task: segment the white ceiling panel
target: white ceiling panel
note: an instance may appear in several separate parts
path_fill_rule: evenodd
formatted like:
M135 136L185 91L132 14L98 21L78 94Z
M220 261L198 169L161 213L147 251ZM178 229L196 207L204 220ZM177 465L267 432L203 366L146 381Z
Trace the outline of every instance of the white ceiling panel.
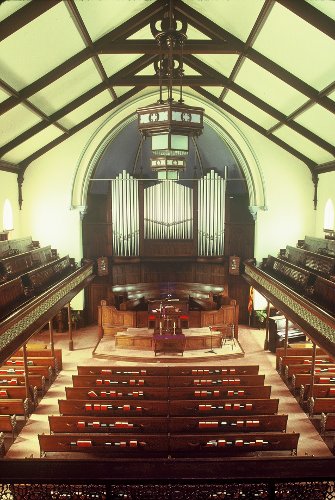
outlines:
M304 0L307 2L312 6L314 7L332 19L335 20L335 4L334 0Z
M220 97L223 90L223 87L209 87L203 86L205 87L201 87L208 92L214 96L212 97L218 98Z
M229 77L239 56L236 54L195 54L198 59L217 71L227 77Z
M23 105L18 105L6 113L0 116L0 144L3 145L19 135L37 123L42 119Z
M0 22L11 15L18 10L23 7L31 1L32 0L25 0L24 2L21 0L11 0L9 1L5 1L1 3L0 4Z
M316 104L299 115L294 120L299 123L333 145L335 146L335 116L330 112L324 108Z
M334 80L335 68L335 42L329 37L284 7L276 2L254 45L254 48L302 80L306 82L314 88L321 90ZM318 71L313 71L314 66L318 68Z
M278 110L288 115L294 111L297 107L302 105L307 99L306 97L283 81L249 60L245 60L235 80L240 86L251 92Z
M71 123L71 127L79 123L108 104L112 102L112 97L108 91L104 91L64 117L67 123ZM63 124L63 118L62 121Z
M317 164L322 163L333 160L333 156L307 139L302 136L287 126L284 126L273 132L273 134L281 139L309 158Z
M128 1L120 0L107 0L89 1L75 0L76 5L85 24L92 40L95 41L111 31L131 18L150 4L145 0Z
M73 70L32 96L29 100L41 109L47 114L51 114L58 110L91 88L92 88L101 83L101 79L92 60L88 60Z
M268 114L263 111L249 102L232 91L229 91L224 99L224 103L229 105L241 113L248 118L252 120L257 124L266 129L270 128L272 126L276 123L276 120Z
M64 4L60 3L55 6L1 42L0 47L0 65L2 77L6 82L17 90L21 89L45 74L84 48L84 44L75 27Z
M246 41L264 3L264 0L232 0L205 0L184 0L184 2L194 9L198 10L202 14L206 16L219 26L240 39Z
M50 126L26 141L8 153L4 156L4 160L9 162L18 163L20 162L53 140L60 136L63 132L56 127L52 125Z
M138 59L139 55L137 54L101 54L99 56L106 73L108 77L113 75L130 64L134 61Z

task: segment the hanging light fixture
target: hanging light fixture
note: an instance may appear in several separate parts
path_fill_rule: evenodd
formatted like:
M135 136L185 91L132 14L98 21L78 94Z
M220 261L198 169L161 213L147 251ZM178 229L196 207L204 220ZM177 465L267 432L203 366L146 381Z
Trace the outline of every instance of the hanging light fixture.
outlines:
M177 19L173 6L173 0L170 0L168 8L164 13L161 22L160 30L156 28L157 20L151 22L151 31L159 45L159 58L154 65L156 74L159 79L159 100L155 103L137 110L138 118L138 128L143 137L152 137L152 156L150 160L152 170L156 171L159 179L169 179L178 180L180 171L186 169L186 159L189 149L189 139L200 135L203 130L203 108L186 105L183 100L182 78L184 73L183 62L183 47L186 40L187 21ZM179 98L176 102L173 97L173 85L179 85ZM163 99L163 87L167 88L167 99Z

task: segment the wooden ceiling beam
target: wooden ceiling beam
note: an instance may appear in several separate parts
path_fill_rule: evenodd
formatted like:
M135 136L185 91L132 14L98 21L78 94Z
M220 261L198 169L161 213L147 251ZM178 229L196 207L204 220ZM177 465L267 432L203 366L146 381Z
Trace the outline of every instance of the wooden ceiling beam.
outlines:
M84 49L70 58L66 61L18 92L16 96L12 96L0 104L0 115L11 109L25 99L40 91L78 66L96 54L101 47L112 43L120 38L130 36L145 26L153 16L157 15L165 8L160 0L156 1L124 23L102 37L93 44L94 52L88 48Z
M307 22L314 27L328 36L334 40L335 38L335 22L331 18L326 15L309 3L305 1L289 0L277 0L277 2Z
M250 32L245 44L244 50L252 46L264 25L273 7L275 0L266 0L255 22L253 27ZM241 53L238 58L230 75L229 78L230 81L234 81L238 74L245 60L245 54ZM221 94L220 99L224 99L227 93L227 88L225 88Z
M320 96L318 91L285 69L251 47L246 49L243 42L236 37L219 26L180 0L174 0L174 8L181 14L197 29L206 35L217 39L231 41L239 46L242 53L256 64L260 66L303 94L310 99L316 102L335 114L335 102L326 96Z
M141 56L141 57L116 73L113 77L109 77L107 81L99 84L78 97L48 117L48 123L44 122L40 122L22 133L1 147L0 148L0 158L8 152L47 127L48 125L57 121L76 109L83 104L108 88L112 84L113 78L127 78L127 86L129 86L129 77L133 78L134 73L140 71L153 62L154 57L150 56Z
M138 93L141 89L133 88L124 94L102 108L93 114L70 129L69 128L68 134L64 134L55 139L26 158L19 163L20 169L24 172L28 165L35 160L58 145L65 141L68 137L73 135L87 126L105 114L111 111L121 104L129 99Z
M194 56L186 55L183 60L192 68L197 71L221 82L223 86L236 93L243 98L263 111L284 124L318 146L335 156L335 147L312 132L298 123L293 121L287 120L287 116L242 87L221 74L198 59ZM267 130L267 134L271 136L272 130Z
M317 165L315 168L316 173L319 174L335 171L335 160L334 160L321 164Z
M92 40L88 32L80 14L77 7L73 1L74 0L67 0L65 4L74 23L84 43L92 52L92 56L93 62L100 77L103 82L107 83L108 77L102 64L100 59L95 51ZM115 92L112 87L107 87L110 93L113 100L117 97Z
M184 45L182 51L173 49L173 54L180 54L181 52L184 54L236 54L240 53L240 48L236 43L211 40L188 40ZM101 47L98 51L99 54L158 54L162 51L155 40L124 40Z
M271 134L267 134L267 130L262 127L252 120L233 108L227 104L219 100L214 96L204 89L195 87L192 89L194 90L207 99L215 104L222 109L226 111L233 116L234 116L258 132L262 135L276 144L297 158L301 161L306 164L313 176L315 166L317 165L314 161L307 157L299 151L294 148L290 146L279 138Z
M0 159L0 171L4 171L12 173L17 174L21 172L21 170L20 166L4 160Z
M58 4L62 0L49 0L47 1L32 1L28 3L23 5L22 7L6 18L0 23L0 41L2 41L46 12L53 7Z

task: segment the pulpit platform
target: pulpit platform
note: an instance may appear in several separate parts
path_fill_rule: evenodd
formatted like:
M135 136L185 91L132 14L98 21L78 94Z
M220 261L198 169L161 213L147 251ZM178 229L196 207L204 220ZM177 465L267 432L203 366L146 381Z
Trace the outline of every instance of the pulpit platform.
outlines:
M220 331L211 331L209 327L203 327L201 328L195 328L183 329L181 334L169 334L157 335L153 329L143 328L129 328L126 330L118 332L113 336L108 335L102 337L92 353L93 357L109 358L115 360L150 362L193 362L198 361L231 359L244 357L244 352L237 339L223 341Z

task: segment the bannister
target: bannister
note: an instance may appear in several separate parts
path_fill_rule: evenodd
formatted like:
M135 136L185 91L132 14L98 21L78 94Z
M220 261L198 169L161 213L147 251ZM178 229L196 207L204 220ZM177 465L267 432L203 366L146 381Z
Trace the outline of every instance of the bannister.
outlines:
M21 347L31 336L45 325L65 305L81 290L93 279L93 264L89 263L79 268L58 282L43 293L34 298L22 307L17 310L0 323L0 364L10 357L13 352Z
M255 266L250 262L246 261L244 278L261 293L279 310L289 319L301 328L316 344L325 349L331 356L335 356L335 318L322 309L306 299L281 282Z

